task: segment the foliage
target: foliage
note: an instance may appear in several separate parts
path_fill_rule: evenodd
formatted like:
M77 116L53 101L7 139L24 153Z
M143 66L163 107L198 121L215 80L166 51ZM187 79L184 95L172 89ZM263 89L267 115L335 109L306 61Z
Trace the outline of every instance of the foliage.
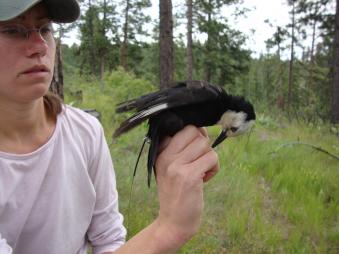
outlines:
M220 10L221 6L231 1L204 1L196 1L196 33L207 35L207 41L193 41L194 68L193 79L209 79L213 83L225 86L230 93L244 95L254 103L258 117L256 126L250 135L230 140L217 149L222 167L219 174L206 187L206 201L204 218L200 233L179 253L338 253L339 239L339 166L337 161L328 156L305 147L289 147L272 154L281 145L293 142L302 142L321 147L334 154L339 155L338 126L328 125L332 89L333 63L334 14L326 8L315 18L309 8L301 8L306 1L299 0L287 1L296 5L296 31L297 45L303 52L294 62L292 103L292 117L287 118L288 78L289 59L282 57L289 54L290 31L279 27L267 42L268 50L257 59L250 56L250 52L242 48L246 36L231 28ZM147 225L157 216L156 190L153 184L150 190L146 188L145 155L140 162L140 167L130 196L133 166L146 129L145 123L117 140L111 140L111 136L118 123L128 115L115 115L115 104L141 95L157 88L159 81L159 48L157 34L152 41L130 42L128 46L129 72L122 71L118 66L121 40L121 19L113 15L109 26L104 25L100 4L93 2L93 10L87 8L81 24L82 42L81 46L64 47L65 87L66 102L82 108L96 108L102 115L102 121L115 163L120 197L120 207L125 217L130 237ZM175 43L175 80L185 79L185 57L186 47L182 38L176 38ZM318 37L313 49L304 46L304 39L310 34L304 33L305 27L313 24L317 20L316 33ZM99 82L103 62L99 60L104 48L105 71ZM214 127L208 129L212 139L216 137L219 130ZM333 1L318 0L313 2L333 3ZM77 91L82 91L82 98L77 96Z
M288 133L272 132L264 128L258 128L258 132L250 137L250 142L246 136L240 140L232 140L218 151L222 167L221 171L213 181L206 186L205 193L205 211L202 227L198 235L194 237L190 243L182 249L180 253L278 253L336 253L339 240L338 227L339 192L337 184L339 179L338 170L338 162L324 155L313 153L312 159L309 156L310 150L304 149L290 149L273 157L269 154L278 144L291 137ZM130 224L134 226L134 216L143 213L146 223L155 216L157 205L149 201L155 189L151 189L148 193L140 185L145 184L144 177L140 176L134 185L139 185L134 192L133 200L139 201L130 208L133 212ZM288 126L297 130L296 138L309 139L309 134L322 136L323 132L312 130L308 135L302 136L303 128ZM267 140L262 140L266 135L273 135ZM275 135L281 135L277 140Z
M203 77L200 78L222 86L232 84L234 84L235 78L240 74L246 73L248 69L249 52L241 48L241 42L245 40L245 36L239 32L231 28L227 22L227 19L222 17L221 12L222 7L239 1L230 0L216 1L213 0L208 2L199 0L195 2L195 8L198 31L207 36L206 42L202 45L201 50L204 54L202 60L202 66L197 67L203 69Z
M193 59L194 63L193 78L207 80L214 84L223 86L231 93L243 95L255 103L260 110L273 114L288 114L289 82L289 61L284 56L288 55L291 34L289 27L285 28L277 26L275 32L267 42L267 52L263 54L257 59L250 56L250 51L243 48L246 36L228 25L227 18L222 13L222 8L229 4L238 4L240 1L196 1L194 7L194 31L195 35L205 34L207 39L201 41L199 36L194 36L193 45ZM318 0L309 3L303 0L288 1L295 4L296 19L295 23L296 29L295 36L298 41L297 47L302 48L303 53L300 57L296 55L293 66L290 109L289 116L300 121L312 122L314 124L329 120L331 108L331 98L333 78L333 54L334 16L330 9L333 4L333 0ZM119 8L113 3L103 5L102 1L87 1L92 5L85 5L84 14L79 23L81 38L81 46L64 47L65 65L66 72L79 72L86 76L94 76L103 79L103 74L116 70L121 62L121 48L123 37L123 4ZM150 5L149 1L138 1L129 1L129 20L128 29L129 33L127 51L127 69L138 77L147 80L155 85L159 85L159 39L157 27L154 27L154 35L151 40L141 41L137 38L145 38L143 29L139 29L146 21L151 25L149 17L141 16L139 7L143 9ZM181 36L175 38L174 45L174 80L186 80L186 50L185 38ZM307 26L318 37L313 49L303 46L306 38L310 38L312 34L305 33ZM183 15L178 15L175 24L184 23ZM321 12L315 10L314 6L321 3Z
M125 0L120 2L121 7L122 6L126 6L126 5L128 1L128 4L129 12L127 13L128 17L128 40L132 41L134 43L139 43L138 36L148 36L148 33L146 29L145 31L144 25L150 22L151 20L150 16L144 14L144 9L149 7L152 5L151 4L150 0L133 0L125 1Z
M112 72L105 77L106 89L109 91L114 90L114 97L120 101L124 101L132 99L140 96L144 93L148 93L157 88L149 82L141 79L136 78L133 74L127 73L121 69L117 70Z
M118 69L104 75L103 82L92 76L81 77L77 74L69 75L66 76L65 85L66 102L74 106L82 108L88 108L95 109L100 112L103 118L102 123L106 130L110 130L110 133L106 133L110 139L112 132L118 121L122 119L122 116L115 115L115 105L121 102L138 97L147 92L154 91L156 87L148 81L137 78L133 74L126 72L121 69ZM76 95L80 90L83 95L79 99Z
M120 48L120 64L124 69L128 69L129 65L128 66L129 54L130 54L129 49L129 45L132 40L134 45L138 45L139 43L136 37L139 36L147 36L148 34L144 28L144 24L150 23L150 17L144 14L144 9L151 6L150 0L129 0L127 1L121 1L120 5L124 7L124 19L122 27L122 35L123 39Z
M283 149L276 153L271 154L283 144L294 141L298 141L320 146L334 154L339 154L339 141L331 126L324 124L318 127L296 122L288 123L285 118L279 118L259 113L255 127L249 134L238 138L230 139L217 148L221 166L220 171L214 179L205 186L205 209L203 217L203 223L199 232L179 253L204 253L208 254L235 253L337 253L339 244L339 166L338 161L327 155L307 148L294 146ZM154 180L150 190L146 184L146 158L143 154L131 194L132 172L141 143L146 131L145 126L138 127L111 143L111 134L121 120L127 116L117 116L114 112L114 105L126 99L143 94L156 88L149 83L121 70L117 70L105 75L105 85L103 91L99 81L88 78L84 80L76 76L67 81L66 103L73 101L70 92L74 89L82 88L84 101L75 104L82 108L95 108L102 113L102 121L111 150L116 170L120 208L125 217L125 224L131 237L147 225L157 216L158 206ZM212 140L217 137L219 127L210 127L208 131Z
M317 53L314 57L317 64L312 64L308 61L298 60L294 63L294 70L293 74L294 84L293 90L292 113L294 119L315 123L329 119L329 113L331 109L331 84L332 80L330 75L329 60L331 56L328 48L319 43ZM267 54L251 61L248 83L247 87L243 94L248 96L254 103L259 105L260 109L274 113L279 110L281 114L287 113L286 107L288 92L288 61L280 60L278 54Z
M81 73L90 73L99 76L100 72L101 61L103 61L104 55L104 51L107 58L107 52L110 52L110 54L116 54L114 51L115 48L111 45L105 33L105 31L107 24L105 24L104 20L100 19L101 8L98 6L90 5L82 18L82 21L79 27L81 34L81 44L78 52L80 57L81 67ZM102 58L96 57L98 56Z

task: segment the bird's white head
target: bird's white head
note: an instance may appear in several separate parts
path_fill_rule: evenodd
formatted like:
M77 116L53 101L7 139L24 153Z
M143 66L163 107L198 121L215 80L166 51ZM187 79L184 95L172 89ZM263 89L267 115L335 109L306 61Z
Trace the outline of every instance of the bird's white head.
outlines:
M254 120L247 120L247 114L244 112L236 112L231 110L227 110L222 116L218 123L219 124L220 124L223 130L226 133L227 137L234 137L245 133L251 128L254 123Z
M218 123L222 127L222 131L212 145L212 147L215 147L228 137L235 137L240 135L243 134L249 130L254 123L254 118L249 120L246 113L241 111L239 112L234 111L230 110L227 110L221 117Z

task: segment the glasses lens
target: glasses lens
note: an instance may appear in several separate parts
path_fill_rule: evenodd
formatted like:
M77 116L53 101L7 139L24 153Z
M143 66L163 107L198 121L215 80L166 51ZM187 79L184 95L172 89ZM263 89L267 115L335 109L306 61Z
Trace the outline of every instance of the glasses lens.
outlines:
M23 26L19 24L12 25L4 27L5 28L0 28L0 35L6 39L14 41L22 41L28 39L32 31L38 32L42 38L46 41L50 41L53 37L53 28L51 23L47 23L43 25L38 29L28 29Z
M50 40L53 36L54 33L52 24L50 23L48 23L40 27L39 32L43 39L44 38L46 40Z
M28 32L26 28L20 25L12 25L10 26L5 27L1 29L0 30L0 34L4 37L11 40L23 40L27 38L27 34Z

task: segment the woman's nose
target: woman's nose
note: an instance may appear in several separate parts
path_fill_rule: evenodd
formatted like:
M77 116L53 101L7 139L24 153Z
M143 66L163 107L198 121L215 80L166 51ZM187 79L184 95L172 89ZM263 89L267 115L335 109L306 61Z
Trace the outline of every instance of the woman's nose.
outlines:
M26 42L26 48L28 56L36 55L43 56L46 54L48 48L48 44L38 31L34 30L30 31L30 32Z

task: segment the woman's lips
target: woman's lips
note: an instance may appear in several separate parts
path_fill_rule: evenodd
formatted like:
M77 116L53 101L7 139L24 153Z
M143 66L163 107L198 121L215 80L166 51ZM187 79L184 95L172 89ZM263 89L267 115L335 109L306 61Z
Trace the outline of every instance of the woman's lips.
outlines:
M36 75L34 76L38 75L38 76L42 75L43 76L49 73L51 71L44 65L38 65L34 66L26 70L21 73L23 75Z
M49 71L47 67L44 65L37 65L35 66L34 66L24 71L23 73L39 72L47 72Z

